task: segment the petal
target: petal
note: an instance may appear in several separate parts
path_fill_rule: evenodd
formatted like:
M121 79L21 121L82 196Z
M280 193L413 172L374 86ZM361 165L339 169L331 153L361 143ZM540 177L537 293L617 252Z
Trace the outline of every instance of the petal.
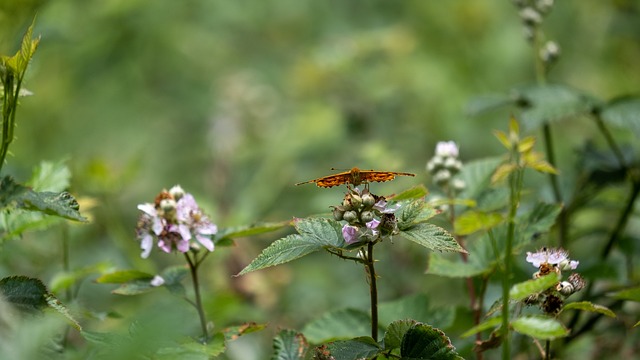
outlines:
M376 219L374 219L369 222L366 223L367 228L374 230L375 228L376 230L380 223L380 221Z
M145 204L140 204L136 207L140 210L144 212L149 215L153 216L153 217L157 216L157 212L154 205L150 203L143 203Z
M575 270L578 266L579 265L579 261L571 260L569 264L569 266L571 270Z
M165 241L164 239L160 239L158 242L158 247L162 250L167 253L170 253L172 248L171 245L171 241Z
M156 235L160 235L162 232L164 228L164 224L162 219L158 217L154 217L153 219L152 230Z
M356 242L358 239L357 235L358 229L357 227L349 225L344 225L342 229L342 233L344 238L346 242L350 244Z
M214 250L214 244L212 240L210 238L197 234L196 237L197 241L204 246L207 250L212 251Z
M177 249L179 252L186 253L189 249L190 248L188 240L182 240L177 242Z
M565 251L561 249L556 249L558 250L550 250L549 254L548 255L548 262L551 264L558 264L563 261L567 259L568 253Z
M153 247L153 237L149 234L147 233L142 236L141 241L141 246L142 252L141 257L147 259Z
M197 226L197 231L199 234L208 235L213 235L217 233L218 229L216 225L212 223L207 220L207 221L199 223Z
M547 257L546 253L540 252L533 253L529 252L527 252L527 254L526 261L533 264L533 266L538 267L542 264L542 263L547 261Z
M156 287L163 285L165 283L165 279L158 275L157 275L150 281L150 285Z
M190 228L185 224L180 224L173 230L178 233L179 233L183 240L187 241L191 239L192 235L191 234Z

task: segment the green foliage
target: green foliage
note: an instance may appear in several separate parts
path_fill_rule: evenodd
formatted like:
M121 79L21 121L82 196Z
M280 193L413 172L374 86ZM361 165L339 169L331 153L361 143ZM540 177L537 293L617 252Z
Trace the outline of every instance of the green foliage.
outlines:
M280 331L273 341L274 352L271 358L273 360L303 360L308 348L308 345L303 335L293 330L285 329Z
M511 322L511 325L515 331L542 340L551 340L569 335L569 330L564 327L561 322L554 318L543 316L522 316Z
M513 285L509 293L509 298L513 300L520 301L532 294L539 293L544 291L557 284L560 279L559 275L555 273L552 273L533 280L529 280Z
M562 311L574 309L585 311L602 314L612 318L616 318L615 313L606 307L601 305L594 304L590 302L586 301L582 301L576 302L569 303L563 306Z
M630 130L637 136L640 134L640 120L637 115L640 111L640 98L636 96L629 96L618 98L612 100L600 109L600 117L608 124L610 124L620 128Z
M355 309L342 309L328 312L324 314L320 317L306 324L302 331L310 342L316 344L337 340L357 337L371 332L370 323L371 319L370 315L365 312Z
M456 352L454 347L448 337L442 331L425 324L417 323L407 331L403 337L400 349L400 352L403 359L431 359L436 360L463 359Z

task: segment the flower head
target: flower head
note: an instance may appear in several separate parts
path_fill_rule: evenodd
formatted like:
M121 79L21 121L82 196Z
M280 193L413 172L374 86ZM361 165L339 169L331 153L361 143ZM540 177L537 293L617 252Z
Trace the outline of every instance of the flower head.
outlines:
M442 141L437 143L435 151L435 155L440 157L447 158L445 157L457 158L459 154L459 150L457 144L453 141Z
M142 252L141 257L148 258L155 240L158 247L165 252L169 253L174 250L184 253L192 249L198 250L201 246L210 251L214 251L214 244L210 237L217 233L217 228L203 212L199 207L191 194L185 192L177 185L169 191L163 190L156 198L154 203L146 203L138 205L138 209L142 211L136 229L136 233L141 245Z
M542 264L557 265L561 265L563 271L568 269L575 270L580 262L568 259L568 252L562 249L551 249L544 247L536 253L528 252L527 253L526 261L530 263L534 266L539 268Z

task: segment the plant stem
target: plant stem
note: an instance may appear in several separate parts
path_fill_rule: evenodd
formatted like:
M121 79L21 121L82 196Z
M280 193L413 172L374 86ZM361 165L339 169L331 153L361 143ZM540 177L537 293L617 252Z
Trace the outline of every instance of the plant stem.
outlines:
M550 340L546 340L545 347L545 360L550 360Z
M197 270L200 263L197 259L197 257L194 253L194 258L193 260L190 258L188 253L185 253L185 257L189 266L192 278L195 294L195 306L198 312L199 317L202 330L203 339L202 340L203 344L206 344L208 340L208 336L207 323L204 311L202 304Z
M378 342L378 326L377 285L376 275L375 271L374 264L373 250L374 242L369 242L368 244L366 258L366 268L369 280L370 290L371 312L371 335L374 341Z
M595 113L593 116L595 121L598 128L605 138L608 144L615 156L621 168L626 168L626 163L622 152L615 141L613 137L604 123L599 113Z
M502 356L503 360L510 359L509 308L509 297L513 244L515 236L515 219L520 198L520 190L522 183L522 178L523 172L519 165L509 176L510 198L510 204L508 220L508 226L506 243L504 257L504 266L502 290ZM513 147L511 155L511 162L515 164L519 164L519 154L516 147Z

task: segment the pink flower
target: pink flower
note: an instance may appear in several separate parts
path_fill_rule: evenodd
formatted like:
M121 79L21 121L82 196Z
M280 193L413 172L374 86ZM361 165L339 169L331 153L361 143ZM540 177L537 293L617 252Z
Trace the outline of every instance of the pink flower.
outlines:
M343 236L345 240L348 244L354 243L358 241L358 227L347 224L343 226L342 231Z
M575 270L580 262L568 259L568 252L562 249L551 249L544 247L536 253L528 252L527 253L526 261L530 263L534 266L539 268L543 264L545 263L553 265L557 265L563 270L569 270L567 269Z

